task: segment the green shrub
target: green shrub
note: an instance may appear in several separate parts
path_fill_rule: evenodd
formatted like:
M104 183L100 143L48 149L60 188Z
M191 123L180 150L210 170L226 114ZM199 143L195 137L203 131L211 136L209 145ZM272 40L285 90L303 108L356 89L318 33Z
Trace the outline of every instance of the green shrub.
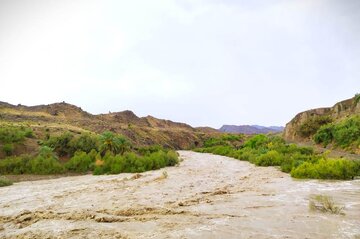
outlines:
M13 157L9 157L2 160L0 160L0 173L3 174L20 174L31 173L31 171L29 167L29 162L31 159L32 158L28 155L21 155L23 156Z
M261 135L257 135L250 138L242 145L241 149L238 149L233 146L227 145L212 145L211 147L207 147L195 149L198 152L212 153L232 157L241 160L248 161L259 166L279 166L283 172L291 173L292 176L298 178L334 179L350 179L357 175L360 175L360 161L351 161L344 159L327 159L325 155L314 153L314 149L310 147L300 147L294 144L286 144L284 140L279 137Z
M217 137L212 137L204 141L204 147L221 146L235 146L242 141L244 136L240 134L224 134L224 135Z
M333 136L333 132L334 128L332 124L329 124L321 126L314 136L314 140L317 144L321 144L325 147L332 142L334 137Z
M30 172L33 174L57 174L65 172L63 167L58 160L52 149L46 146L43 146L40 150L40 152L38 156L34 158L29 161Z
M320 156L304 154L299 151L297 152L292 153L294 154L289 154L285 155L281 164L281 171L288 173L290 173L292 169L297 167L301 165L302 163L307 162L313 163L318 161Z
M66 133L63 133L59 136L53 136L48 139L50 140L48 140L43 143L44 146L52 147L57 154L57 155L61 157L66 156L70 156L75 152L70 143L73 139L74 135L68 132L64 132Z
M337 145L344 148L351 146L354 143L358 143L360 139L360 117L359 115L344 120L341 122L335 125L333 135L336 146Z
M149 146L145 146L138 148L137 152L141 155L148 155L155 152L162 150L165 151L165 150L162 146L158 145L153 145Z
M69 143L70 153L72 154L77 151L82 151L88 153L92 150L97 150L98 148L98 138L88 133L83 133L78 137L74 137Z
M225 146L228 145L228 144L229 143L224 140L220 138L211 138L207 139L204 143L204 147L220 146L221 145Z
M300 125L297 131L301 137L309 137L315 134L319 128L323 125L325 125L332 122L332 118L330 116L322 115L316 115L307 119L304 123Z
M69 171L81 173L89 172L87 171L93 170L94 166L95 158L94 153L90 153L88 154L85 152L81 151L77 151L73 157L67 162L65 163L64 167Z
M342 179L344 180L349 179L353 179L357 174L357 165L352 161L344 159L322 159L315 163L306 162L295 168L291 172L291 176L297 178L302 178L323 179Z
M338 147L347 148L356 147L360 145L360 116L357 115L352 117L345 119L339 122L330 124L324 125L318 130L314 136L314 141L318 144L322 144L326 147L328 144L333 143Z
M249 139L244 143L244 147L248 147L253 149L257 149L261 147L265 147L266 145L269 141L269 137L265 136L267 135L260 134L255 136L254 136Z
M214 146L212 152L212 153L225 156L229 154L232 150L231 146Z
M173 151L168 151L166 157L167 161L166 166L174 166L178 164L179 162L179 160L177 152Z
M2 148L2 149L6 156L11 156L13 153L14 149L14 145L11 143L6 143L8 144L4 144Z
M0 176L0 187L9 186L13 184L13 182L9 179L3 176Z
M34 138L34 134L32 129L31 128L27 128L23 127L21 129L23 130L24 134L25 137L28 138Z
M108 151L103 158L103 164L99 165L96 165L93 173L96 175L103 174L116 174L125 172L128 173L144 172L145 171L159 169L168 166L175 166L178 162L178 156L176 152L172 151L165 152L161 150L144 156L140 156L132 152L128 152L123 155L115 155Z
M0 160L0 173L5 174L49 174L60 173L64 172L64 169L52 151L52 149L45 146L41 148L39 155L34 158L27 155L23 155L18 157L10 157Z
M33 134L32 129L21 126L2 126L0 129L0 142L5 144L12 143L17 143L21 142L27 137L33 137Z
M66 156L70 157L74 156L75 152L78 151L82 151L88 153L92 150L97 150L99 142L97 137L92 135L88 133L83 133L79 136L76 136L68 132L65 132L58 136L53 136L51 137L42 144L44 145L53 148L54 148L55 152L61 157Z
M274 150L271 150L264 154L263 154L257 158L256 157L255 164L258 166L280 166L283 160L283 156L281 154Z
M244 161L255 162L257 155L258 157L258 153L255 149L247 148L243 148L243 149L235 151L233 155L234 155L234 158Z
M64 169L53 152L52 149L46 146L44 146L40 149L40 153L34 158L28 155L24 155L16 157L10 157L0 160L0 173L3 174L55 174L64 172Z

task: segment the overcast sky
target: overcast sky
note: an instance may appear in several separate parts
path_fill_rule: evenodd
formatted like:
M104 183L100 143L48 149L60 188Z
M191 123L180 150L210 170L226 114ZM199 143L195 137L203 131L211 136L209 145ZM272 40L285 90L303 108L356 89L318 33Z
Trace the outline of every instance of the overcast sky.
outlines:
M360 1L354 0L153 0L110 1L74 0L43 0L0 0L0 101L27 105L46 104L63 101L76 105L93 114L119 111L130 109L140 116L152 115L156 117L189 123L193 126L210 126L218 128L223 124L236 124L285 125L296 113L312 108L332 105L338 101L351 97L360 90Z

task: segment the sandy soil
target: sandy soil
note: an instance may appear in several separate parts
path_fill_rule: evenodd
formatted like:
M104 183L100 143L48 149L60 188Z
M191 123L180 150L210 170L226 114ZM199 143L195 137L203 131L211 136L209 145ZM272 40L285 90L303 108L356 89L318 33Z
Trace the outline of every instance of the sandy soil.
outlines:
M360 238L360 181L334 181L294 180L275 168L256 167L248 163L220 156L183 151L179 151L183 160L179 166L140 174L127 174L104 176L86 175L47 180L17 183L9 187L0 188L0 238ZM345 206L344 215L335 215L309 211L308 207L309 197L314 194L332 195L336 202Z

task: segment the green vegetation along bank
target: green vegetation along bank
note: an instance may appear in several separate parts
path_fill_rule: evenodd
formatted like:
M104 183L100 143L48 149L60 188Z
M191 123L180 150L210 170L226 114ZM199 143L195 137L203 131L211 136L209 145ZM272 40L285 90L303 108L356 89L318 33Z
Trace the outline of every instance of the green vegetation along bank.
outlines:
M92 133L86 133L74 134L66 132L56 136L49 136L44 139L37 142L40 146L39 151L31 154L12 155L13 151L8 149L14 148L22 144L25 139L33 137L33 133L30 128L10 126L1 128L0 133L0 142L2 150L6 153L6 157L0 160L0 175L13 174L37 174L41 175L50 174L61 174L70 172L79 173L86 173L91 172L96 175L103 174L116 174L126 172L133 173L157 169L168 166L175 166L178 162L178 156L176 152L159 146L149 146L137 148L133 147L124 136L107 131L99 135ZM7 183L4 178L4 185Z
M317 155L311 147L300 147L294 144L287 144L281 137L275 136L268 136L259 134L246 140L240 135L229 135L216 138L211 138L204 143L204 147L195 149L196 152L201 152L210 153L232 157L239 160L248 161L258 166L279 166L282 172L290 173L292 177L297 178L322 179L336 179L345 180L352 179L356 176L360 176L360 160L353 161L341 158L329 158L326 153Z
M318 144L322 144L325 147L330 144L332 144L338 147L351 151L351 149L359 149L360 145L360 115L356 115L345 119L339 122L333 123L329 123L321 126L316 132L313 137L314 141Z

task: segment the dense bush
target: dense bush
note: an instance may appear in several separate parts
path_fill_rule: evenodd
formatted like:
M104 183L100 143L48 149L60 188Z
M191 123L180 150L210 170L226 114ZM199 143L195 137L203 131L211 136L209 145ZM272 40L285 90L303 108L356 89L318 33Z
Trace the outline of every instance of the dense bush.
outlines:
M0 173L3 174L22 174L31 173L31 170L29 166L29 162L31 159L31 157L27 155L21 155L23 156L13 157L9 157L0 161Z
M314 136L314 141L319 144L326 146L331 143L333 143L337 146L344 148L347 148L352 146L356 147L360 145L360 117L359 115L348 118L337 123L328 124L323 126L318 130Z
M302 137L309 137L315 134L317 131L321 126L332 122L332 118L330 116L322 115L315 115L315 116L308 118L304 123L300 125L297 131Z
M70 133L64 133L58 136L51 137L43 143L37 156L32 157L25 155L17 157L8 157L0 161L0 173L5 174L55 174L69 172L85 173L91 171L95 174L101 174L129 172L141 172L149 170L158 169L167 166L175 166L178 162L178 156L176 152L170 150L166 150L161 147L156 145L152 146L142 147L136 151L130 152L131 146L125 137L121 135L117 135L110 132L106 132L98 137L88 134L74 135ZM60 162L57 155L72 157L65 163Z
M309 162L316 161L318 156L314 155L310 155L299 153L301 152L297 152L292 154L284 156L283 160L280 166L281 167L281 171L288 173L290 173L292 169L297 167L303 163L305 162Z
M8 144L11 143L18 143L23 141L26 137L29 138L33 137L33 133L32 129L22 126L2 126L0 129L0 143Z
M147 146L139 147L137 150L137 152L141 155L148 155L152 153L154 153L161 150L165 151L165 150L162 146L158 145L150 145L152 146Z
M73 157L67 162L65 163L64 167L69 171L81 173L84 173L93 170L94 166L94 163L96 159L97 153L97 151L93 149L93 150L88 153L81 151L77 151Z
M71 156L73 152L74 154L74 150L71 146L70 143L72 140L74 136L74 135L68 132L66 132L58 136L54 136L50 137L47 141L43 142L43 145L46 146L53 148L57 155L61 157L66 156Z
M34 174L57 174L62 173L64 172L64 168L62 164L61 165L56 155L53 151L52 148L46 147L48 146L44 146L40 149L40 153L36 157L31 159L29 162L29 168L31 173Z
M233 151L233 152L230 156L243 161L248 161L252 163L255 163L256 158L258 157L259 153L257 150L250 148L246 147L240 150Z
M256 149L263 147L269 142L269 137L266 137L268 136L261 134L259 134L252 137L246 141L245 140L244 146L249 148Z
M286 144L284 140L279 137L274 136L270 137L265 135L257 135L250 138L244 143L240 149L227 145L220 145L195 149L195 151L200 152L212 153L232 157L241 160L248 161L259 166L279 166L283 172L291 173L292 177L303 178L339 179L350 179L357 175L360 175L360 161L351 161L343 159L327 159L326 155L315 154L312 148L308 147L300 147L294 144Z
M360 140L360 116L355 116L345 120L334 126L333 136L334 138L335 144L344 148L348 147L355 143L359 146Z
M65 172L63 167L58 160L52 149L46 146L41 147L39 154L35 158L28 155L24 155L16 157L10 157L0 160L0 173L3 174L55 174Z
M334 138L333 136L333 132L334 128L333 124L329 124L321 126L314 136L314 140L317 144L321 144L325 147L332 142Z
M275 150L271 150L264 154L263 154L260 156L255 160L255 164L258 166L279 166L282 164L283 160L283 155L282 155L278 152Z
M82 133L79 137L75 137L70 141L69 145L71 149L71 153L78 151L82 151L88 153L92 151L93 150L97 150L99 142L97 136L89 134L90 133Z
M349 160L343 159L326 159L324 158L314 163L305 162L298 167L292 169L291 176L297 178L303 178L324 179L353 179L359 173L357 163Z
M204 141L204 147L209 147L222 145L225 146L235 146L237 145L236 142L240 142L242 141L244 136L240 134L224 134L224 135L216 137L212 137Z
M54 149L58 156L62 157L65 156L72 157L76 151L82 151L88 153L93 149L97 150L98 148L98 141L97 137L92 135L88 133L83 133L79 136L76 136L68 132L66 132L58 136L53 136L51 137L47 140L43 142L43 145L50 147Z
M130 173L137 172L142 172L162 168L168 166L175 166L178 162L178 156L176 152L171 150L167 151L160 150L144 155L139 155L133 152L127 152L123 155L118 154L116 155L109 151L108 151L103 158L96 150L93 150L89 153L78 151L75 154L69 161L64 164L60 163L51 148L43 145L38 156L32 157L25 155L17 157L9 157L0 161L0 174L56 174L68 171L70 172L85 173L92 170L96 174L113 174L126 172Z
M110 152L106 153L102 160L102 163L95 166L94 173L95 175L104 174L114 174L126 172L129 173L142 172L150 170L153 170L168 166L175 166L178 162L178 156L175 151L171 151L165 152L161 150L144 156L140 156L132 152L125 153L124 155L114 155Z
M6 156L11 156L13 153L14 149L14 145L11 143L7 143L3 145L2 149Z

